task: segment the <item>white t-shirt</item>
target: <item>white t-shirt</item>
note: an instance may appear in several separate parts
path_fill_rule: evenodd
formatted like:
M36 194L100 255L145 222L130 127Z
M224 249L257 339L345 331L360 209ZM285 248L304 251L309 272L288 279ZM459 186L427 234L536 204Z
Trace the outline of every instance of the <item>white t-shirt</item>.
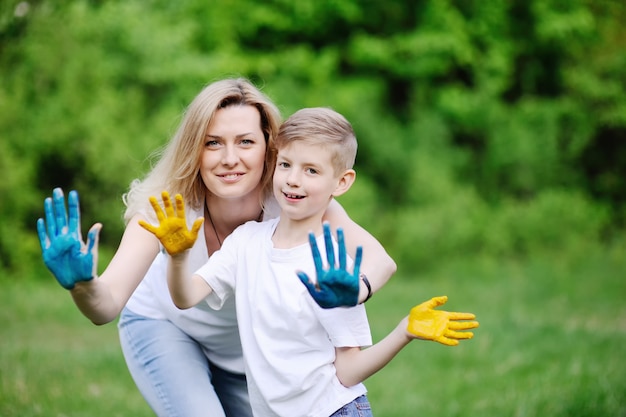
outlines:
M315 302L294 272L301 269L314 279L315 269L310 247L306 244L290 249L275 249L270 241L279 219L260 222L249 222L236 229L224 242L221 250L215 253L198 272L214 290L206 301L213 308L227 307L235 294L237 318L242 343L251 404L255 416L327 416L367 391L362 383L347 389L338 381L334 364L336 347L370 346L372 342L364 304L348 308L321 309ZM320 251L325 260L325 247L322 236L317 238Z
M187 334L200 343L208 359L217 366L228 371L244 374L244 367L241 344L238 332L234 300L227 301L221 310L213 310L203 303L190 309L180 310L172 302L167 284L167 253L163 250L156 257L144 278L125 306L135 313L149 318L169 320ZM206 263L208 259L206 241L202 232L188 254L189 270L194 271ZM275 199L271 199L266 202L264 214L265 219L276 217L280 211ZM203 217L203 209L198 210L186 209L187 224L191 225L199 217Z

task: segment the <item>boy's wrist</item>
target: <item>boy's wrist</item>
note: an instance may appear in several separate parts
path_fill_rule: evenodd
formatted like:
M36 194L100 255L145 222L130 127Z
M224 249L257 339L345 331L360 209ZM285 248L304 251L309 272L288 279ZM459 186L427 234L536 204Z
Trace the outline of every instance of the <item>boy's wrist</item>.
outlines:
M185 250L183 251L175 254L171 254L169 255L173 263L182 263L186 262L189 252L189 250Z
M361 272L359 275L359 304L365 303L371 298L372 294L372 289L369 280L365 274Z

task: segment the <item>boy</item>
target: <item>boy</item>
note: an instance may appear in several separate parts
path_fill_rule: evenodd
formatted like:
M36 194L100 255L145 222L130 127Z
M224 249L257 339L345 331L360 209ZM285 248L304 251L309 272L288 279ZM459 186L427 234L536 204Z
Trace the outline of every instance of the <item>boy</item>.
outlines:
M357 415L371 415L362 381L383 367L408 343L419 336L410 332L408 316L382 341L366 349L361 348L372 344L364 305L345 308L323 309L308 295L315 287L302 285L296 273L303 277L316 271L308 244L309 231L318 236L331 234L323 227L322 217L330 200L348 191L355 179L354 163L357 145L352 127L343 116L325 107L299 110L282 125L275 143L277 152L273 183L273 190L281 211L280 217L259 223L250 221L236 229L224 242L220 251L214 253L206 264L193 275L187 272L186 247L192 244L202 223L199 218L187 232L182 198L176 197L177 216L181 220L178 231L166 226L167 221L155 199L151 199L160 222L160 230L144 223L145 228L157 235L171 256L168 266L168 283L173 301L180 308L192 307L204 299L211 307L219 309L228 297L235 296L239 329L243 347L251 404L256 417L303 415L325 417L351 411ZM446 327L446 336L458 339L472 338L472 333L453 332L477 327L476 321ZM170 219L175 213L165 192L162 199ZM340 235L339 256L343 269L347 265ZM474 319L472 314L450 313L457 314L453 319ZM441 299L430 303L426 310L446 302ZM353 269L358 280L359 255ZM326 244L327 250L334 251L331 244ZM329 260L335 255L327 254Z

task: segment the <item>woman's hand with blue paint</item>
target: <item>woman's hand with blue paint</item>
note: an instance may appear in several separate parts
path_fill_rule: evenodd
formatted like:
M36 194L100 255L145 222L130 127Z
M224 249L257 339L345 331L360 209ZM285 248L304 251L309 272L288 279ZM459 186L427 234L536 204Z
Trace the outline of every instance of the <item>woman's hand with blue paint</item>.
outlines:
M68 290L73 289L76 283L93 279L96 274L99 233L102 225L98 223L90 228L86 245L82 239L80 221L80 213L78 193L71 190L68 197L69 220L65 205L65 198L61 188L54 188L52 198L48 197L44 201L45 222L41 217L37 221L37 229L42 251L44 263L63 287Z
M357 248L352 274L347 269L347 258L343 230L339 227L337 234L339 265L335 265L335 253L329 224L325 222L323 226L327 263L327 269L323 264L314 234L308 234L316 271L316 282L312 282L306 273L298 271L298 276L318 305L323 308L331 308L343 306L354 306L358 303L360 266L362 258L362 246Z

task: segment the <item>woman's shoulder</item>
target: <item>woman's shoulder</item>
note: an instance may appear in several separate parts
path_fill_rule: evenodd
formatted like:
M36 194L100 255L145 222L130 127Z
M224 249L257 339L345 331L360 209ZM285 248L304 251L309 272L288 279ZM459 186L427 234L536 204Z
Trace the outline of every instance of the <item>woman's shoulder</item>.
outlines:
M274 229L276 224L279 220L277 216L276 218L265 219L261 222L254 220L248 221L237 228L235 232L239 234L255 234L262 231L270 231Z
M273 219L278 217L280 213L280 207L276 199L272 196L266 199L264 203L263 218L265 220Z

